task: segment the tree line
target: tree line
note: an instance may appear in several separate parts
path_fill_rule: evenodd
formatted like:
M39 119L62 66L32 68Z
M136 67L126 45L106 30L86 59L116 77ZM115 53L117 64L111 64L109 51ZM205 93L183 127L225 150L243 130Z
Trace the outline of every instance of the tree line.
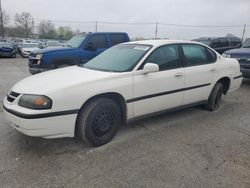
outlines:
M19 14L15 14L14 21L13 25L10 22L10 18L8 14L4 11L2 11L4 30L4 32L5 36L10 37L32 38L39 38L48 39L69 40L74 34L74 33L70 27L66 26L61 26L57 28L56 27L50 20L41 20L36 26L34 20L31 14L27 12L23 12ZM0 29L0 33L2 33L2 26Z

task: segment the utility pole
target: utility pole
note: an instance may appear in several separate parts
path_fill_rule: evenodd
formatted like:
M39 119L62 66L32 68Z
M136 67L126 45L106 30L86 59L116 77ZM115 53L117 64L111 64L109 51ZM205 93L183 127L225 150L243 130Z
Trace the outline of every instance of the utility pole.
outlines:
M34 37L35 33L35 25L33 17L32 19L32 37Z
M0 17L1 21L0 19L1 22L2 34L3 40L5 36L4 35L4 28L3 17L2 8L2 4L1 0L0 1L0 16L1 18Z
M242 38L242 42L243 42L245 34L246 28L246 23L243 28Z
M98 22L96 20L95 25L95 32L97 32L97 30Z
M157 39L158 31L158 22L156 22L155 35L155 39Z

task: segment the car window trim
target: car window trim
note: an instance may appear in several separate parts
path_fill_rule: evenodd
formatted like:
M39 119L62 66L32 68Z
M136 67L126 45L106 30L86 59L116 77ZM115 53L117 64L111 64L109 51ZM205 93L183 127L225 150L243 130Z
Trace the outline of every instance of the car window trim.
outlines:
M172 70L181 68L183 67L182 62L182 60L180 50L180 44L178 43L174 43L172 44L168 44L160 46L159 46L152 51L143 62L137 69L136 71L139 71L143 69L144 65L145 65L147 60L153 52L154 52L158 49L162 47L176 45L177 47L180 60L180 62L179 62L177 67L169 68L170 69L159 70L159 72L164 71Z

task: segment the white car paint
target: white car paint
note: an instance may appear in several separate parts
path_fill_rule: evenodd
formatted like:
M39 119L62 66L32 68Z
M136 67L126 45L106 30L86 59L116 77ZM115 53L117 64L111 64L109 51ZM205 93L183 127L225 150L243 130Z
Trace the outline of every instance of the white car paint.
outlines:
M22 46L21 52L24 57L28 57L31 52L41 49L38 47L38 43L25 43L27 44L23 43L24 47L23 48ZM25 47L26 46L25 45L34 45L34 47Z
M207 100L214 86L219 79L227 76L230 80L230 86L228 92L232 91L240 87L242 80L239 64L236 60L224 58L214 51L217 56L217 61L212 64L189 67L182 67L174 69L145 74L142 70L137 70L140 66L149 55L157 48L164 45L173 44L180 44L184 43L204 45L196 42L168 40L154 40L150 41L134 41L127 44L145 44L152 45L152 47L137 64L131 72L107 72L92 70L76 66L64 68L46 72L28 77L15 84L10 90L20 94L13 102L9 102L6 97L3 102L5 116L10 121L14 128L25 134L32 136L37 136L46 138L73 137L75 132L75 125L77 116L77 112L85 103L89 99L100 94L113 92L120 94L126 102L127 108L127 120L129 120L142 116L168 109ZM19 106L18 101L23 94L35 94L48 96L53 102L52 108L45 110L34 110ZM27 116L41 114L48 114L67 111L76 111L70 114L43 118L33 118L19 117L15 113ZM166 94L152 97L146 97L161 93L166 93L169 91L179 91ZM139 100L145 96L143 100Z

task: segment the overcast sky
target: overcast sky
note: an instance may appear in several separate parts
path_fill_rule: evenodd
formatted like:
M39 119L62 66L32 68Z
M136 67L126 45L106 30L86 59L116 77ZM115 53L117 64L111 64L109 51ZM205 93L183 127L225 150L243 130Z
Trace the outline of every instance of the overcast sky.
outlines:
M144 22L155 23L157 22L170 24L211 26L218 25L241 25L248 24L246 31L246 36L250 37L250 0L92 0L88 1L78 0L2 0L2 7L11 18L14 19L14 15L23 11L30 12L34 18L37 25L40 19L56 21L95 21L118 22ZM174 38L181 39L190 39L205 36L223 36L228 33L232 33L240 37L242 36L243 26L237 27L213 28L181 27L159 25L158 32L158 37ZM133 37L154 37L155 33L155 25L122 25L104 24L98 23L98 31L123 31L127 32ZM74 30L78 28L82 31L95 31L95 24L71 23L67 23L53 22L57 25L71 26Z

